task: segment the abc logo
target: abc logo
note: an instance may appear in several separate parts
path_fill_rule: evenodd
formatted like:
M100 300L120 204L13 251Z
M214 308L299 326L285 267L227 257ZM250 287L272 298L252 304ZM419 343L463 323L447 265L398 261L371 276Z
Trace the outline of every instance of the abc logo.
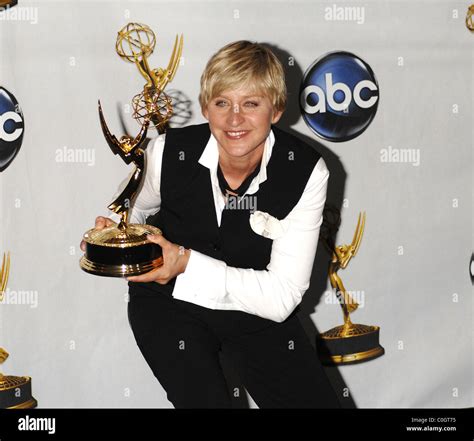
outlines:
M317 135L327 140L337 142L350 140L360 135L370 124L376 113L379 97L378 85L372 70L363 60L351 53L338 51L329 53L320 58L310 66L304 76L300 92L300 105L303 118L310 129Z
M24 120L16 98L4 88L0 86L0 172L6 169L11 163L21 147L24 131Z

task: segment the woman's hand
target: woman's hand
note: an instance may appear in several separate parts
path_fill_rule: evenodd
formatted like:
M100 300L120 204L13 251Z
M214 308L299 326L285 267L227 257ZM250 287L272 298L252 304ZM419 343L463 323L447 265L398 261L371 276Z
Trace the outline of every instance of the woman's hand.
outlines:
M103 228L111 226L116 224L112 219L101 216L100 216L96 218L95 223L95 228L99 230L103 229ZM86 243L83 239L80 244L80 248L84 253L86 249Z
M166 240L162 235L158 234L159 235L147 235L148 240L161 246L163 254L163 265L147 273L137 276L132 276L127 278L128 281L137 282L155 282L161 284L165 284L178 275L184 273L190 256L191 250L190 250Z

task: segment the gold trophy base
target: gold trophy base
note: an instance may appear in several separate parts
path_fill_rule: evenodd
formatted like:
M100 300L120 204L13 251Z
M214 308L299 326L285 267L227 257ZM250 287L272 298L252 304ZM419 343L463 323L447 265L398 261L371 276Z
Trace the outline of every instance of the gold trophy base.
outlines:
M96 263L91 261L84 256L80 259L80 267L86 272L95 275L109 277L126 277L138 275L146 273L162 265L163 261L161 257L153 261L141 264L128 265L124 264L120 265L109 265Z
M379 335L380 327L349 323L348 325L342 325L331 329L319 335L317 339L317 347L322 363L330 365L353 364L368 361L384 354L384 349L379 343Z
M28 409L37 407L37 402L31 393L31 377L25 376L13 376L0 374L0 408L7 409Z
M122 229L115 225L98 230L94 228L85 233L83 239L86 244L85 254L80 261L80 266L84 271L94 275L110 277L128 277L143 274L163 265L162 250L160 246L149 241L146 235L153 234L162 234L160 229L150 225L134 224L128 224Z

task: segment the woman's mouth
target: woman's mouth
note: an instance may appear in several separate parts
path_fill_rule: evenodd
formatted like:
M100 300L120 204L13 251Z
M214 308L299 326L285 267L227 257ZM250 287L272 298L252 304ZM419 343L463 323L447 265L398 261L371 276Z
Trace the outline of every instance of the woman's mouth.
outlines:
M246 130L242 131L226 131L224 132L227 138L235 140L240 139L246 136L246 135L250 132Z

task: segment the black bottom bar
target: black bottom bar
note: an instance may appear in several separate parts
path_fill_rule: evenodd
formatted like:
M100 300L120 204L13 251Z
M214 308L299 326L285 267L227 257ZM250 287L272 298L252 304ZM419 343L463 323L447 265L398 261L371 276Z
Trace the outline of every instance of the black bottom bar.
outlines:
M146 440L292 440L378 440L473 440L472 409L345 409L285 410L255 409L215 410L135 409L45 409L23 410L0 410L0 441L23 440L129 440L133 441Z

